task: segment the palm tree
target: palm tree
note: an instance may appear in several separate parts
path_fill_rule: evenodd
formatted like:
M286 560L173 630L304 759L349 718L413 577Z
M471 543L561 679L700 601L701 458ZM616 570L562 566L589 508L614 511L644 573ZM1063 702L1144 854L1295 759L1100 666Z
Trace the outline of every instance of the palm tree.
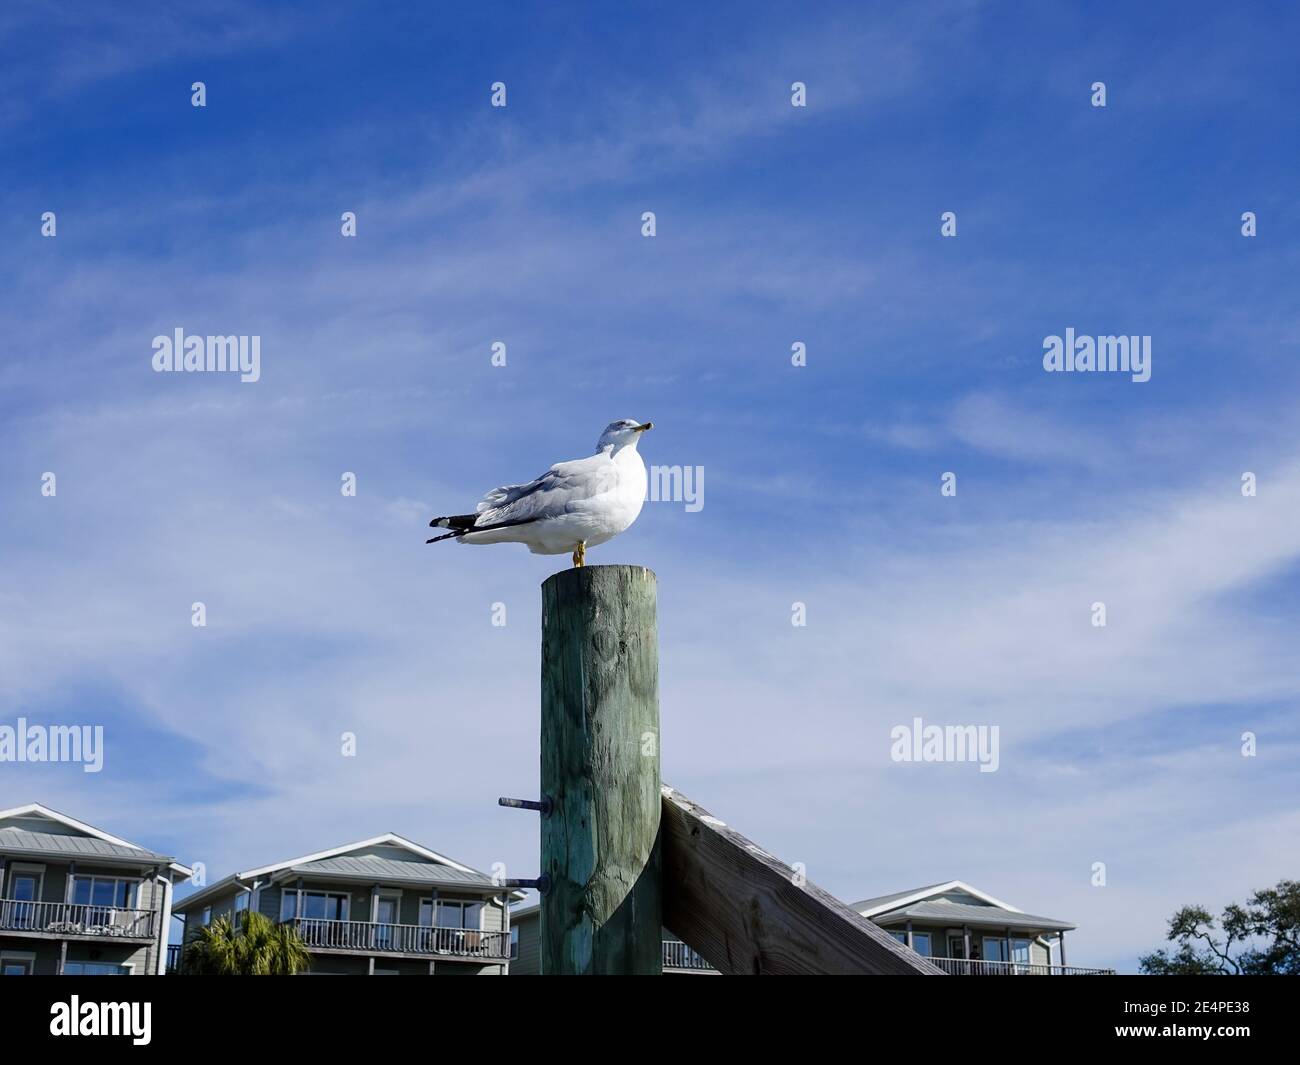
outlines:
M240 916L240 926L237 930L228 917L222 917L200 930L198 936L185 947L180 972L192 975L293 975L304 971L310 967L310 955L293 926L274 923L261 913L245 910Z

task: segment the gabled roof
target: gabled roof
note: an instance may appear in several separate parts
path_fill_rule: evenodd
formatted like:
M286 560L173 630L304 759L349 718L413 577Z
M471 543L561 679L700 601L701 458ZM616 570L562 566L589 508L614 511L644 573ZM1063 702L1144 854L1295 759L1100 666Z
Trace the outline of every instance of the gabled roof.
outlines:
M862 900L849 904L851 908L866 917L872 917L914 903L952 892L961 892L982 900L989 905L1014 913L1022 913L1018 908L1003 902L984 892L958 879L928 886Z
M897 923L912 920L939 922L952 926L968 925L977 927L1008 928L1039 932L1052 932L1076 929L1074 924L1054 919L1010 911L997 907L956 903L945 900L916 902L899 910L892 910L873 919L884 926L891 926Z
M478 872L469 867L421 846L393 833L386 833L369 839L347 844L254 869L236 875L241 879L264 876L292 867L330 858L367 847L380 846L392 846L407 850L429 861L437 862L465 872Z
M165 865L187 879L192 871L168 856L146 849L40 804L29 804L0 811L0 821L19 818L42 819L73 829L76 834L43 832L15 826L0 826L0 850L15 850L42 856L72 860L79 858L131 861L149 865Z
M873 897L849 903L850 908L860 913L865 913L869 910L874 910L880 906L889 904L910 897L916 897L945 886L942 883L923 887L910 889L885 895Z
M314 875L345 879L359 879L367 881L404 881L416 884L434 884L483 888L495 887L490 877L478 872L436 863L404 861L371 856L356 857L345 855L293 866L284 871L290 874L308 876Z
M366 882L401 882L470 889L490 889L497 886L488 875L424 847L394 833L386 833L382 835L232 874L173 904L174 912L183 913L223 893L232 886L249 887L254 879L281 880L300 876L319 876L323 878L346 880L353 879ZM405 850L422 861L408 861L371 855L355 855L350 852L381 846ZM515 891L511 894L522 899L524 893Z
M0 849L38 852L43 854L65 856L72 860L78 857L97 857L126 859L148 863L170 863L170 857L140 848L112 843L97 838L79 835L30 832L16 827L0 827Z

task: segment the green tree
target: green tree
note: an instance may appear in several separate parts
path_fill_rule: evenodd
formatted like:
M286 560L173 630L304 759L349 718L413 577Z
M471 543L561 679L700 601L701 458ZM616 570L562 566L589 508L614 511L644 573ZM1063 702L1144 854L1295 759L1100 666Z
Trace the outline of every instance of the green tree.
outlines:
M1150 975L1300 975L1300 881L1281 880L1276 887L1255 892L1244 906L1233 904L1226 906L1216 928L1215 917L1204 907L1188 906L1178 910L1170 920L1167 940L1176 947L1156 951L1139 959L1140 972Z
M260 913L245 910L240 916L240 927L236 929L229 918L223 917L200 929L198 935L184 948L180 971L189 975L293 975L304 971L310 967L310 955L295 929L290 925L276 924Z

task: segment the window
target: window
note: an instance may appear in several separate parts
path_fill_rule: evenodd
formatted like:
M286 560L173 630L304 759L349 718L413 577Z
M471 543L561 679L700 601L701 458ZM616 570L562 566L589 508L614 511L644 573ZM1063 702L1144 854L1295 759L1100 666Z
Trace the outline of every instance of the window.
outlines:
M340 894L321 892L304 892L302 897L303 905L302 917L315 920L344 921L348 920L349 898L346 894Z
M10 897L15 900L24 901L38 901L40 892L40 875L14 872L11 881L11 892Z
M378 896L375 901L374 912L374 920L377 926L374 931L376 949L391 950L400 942L394 933L394 926L400 922L400 896Z
M1007 957L1007 941L1001 937L985 937L983 941L984 960L1004 962L1010 961L1019 964L1030 964L1030 940L1021 938L1013 938L1010 942L1010 958Z
M436 926L445 928L481 929L483 903L478 901L459 901L438 899Z
M208 926L211 922L212 910L210 906L203 908L200 921L202 926Z
M250 893L246 891L241 891L235 896L233 910L235 927L240 927L240 915L249 909L250 899Z
M431 927L433 923L433 902L432 898L425 898L420 900L419 904L418 923L421 927Z
M931 933L913 932L912 939L912 948L918 953L928 957L931 956ZM907 932L891 930L890 934L900 942L906 945L907 941Z
M296 915L297 897L296 891L286 889L281 892L280 920L285 921L294 919Z
M17 952L7 951L0 955L0 975L8 976L13 975L34 975L35 969L35 952Z
M135 909L138 893L139 881L119 878L77 875L73 879L73 895L72 900L73 904L130 909Z
M110 963L88 962L67 962L64 967L64 975L131 975L131 970L129 966Z
M519 928L516 926L510 929L510 950L509 957L513 960L517 960L519 955Z
M42 927L49 914L43 912L38 903L41 897L43 882L43 867L37 866L20 867L15 865L10 876L10 889L8 898L14 900L5 906L5 925L14 929L34 929Z

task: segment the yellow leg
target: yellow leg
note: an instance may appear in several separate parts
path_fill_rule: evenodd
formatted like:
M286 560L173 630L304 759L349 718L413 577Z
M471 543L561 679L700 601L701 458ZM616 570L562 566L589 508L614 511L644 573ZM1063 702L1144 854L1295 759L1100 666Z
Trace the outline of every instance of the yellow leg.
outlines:
M572 558L574 567L581 567L585 565L585 541L580 541L576 549L573 553Z

